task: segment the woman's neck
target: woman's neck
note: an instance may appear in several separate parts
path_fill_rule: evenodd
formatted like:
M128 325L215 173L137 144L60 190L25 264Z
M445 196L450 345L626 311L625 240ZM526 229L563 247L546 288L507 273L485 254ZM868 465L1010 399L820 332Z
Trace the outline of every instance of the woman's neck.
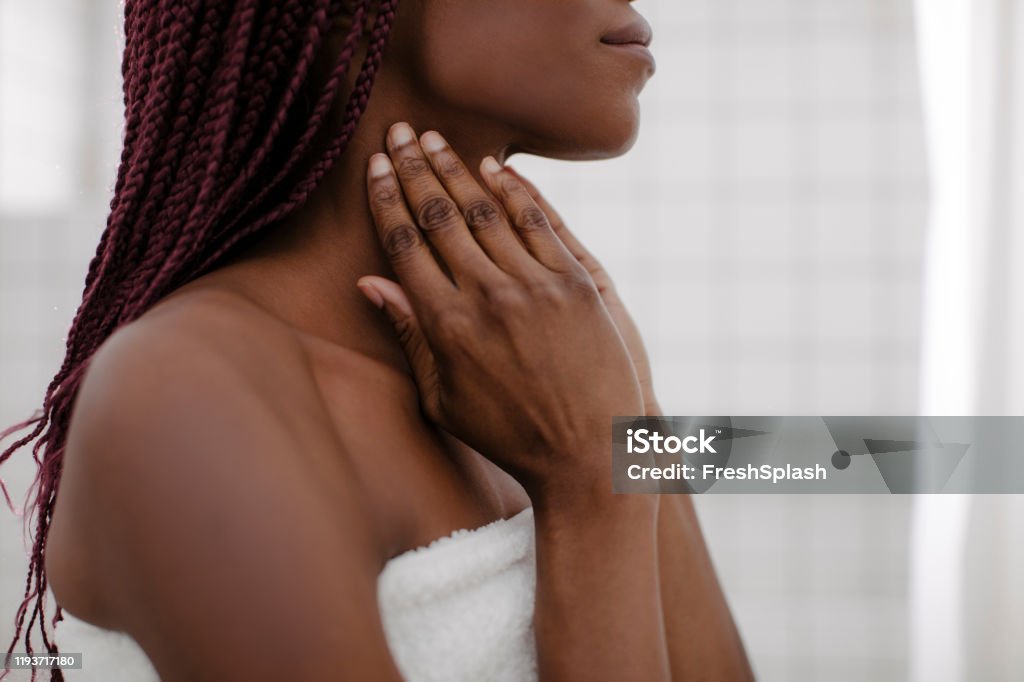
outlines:
M369 106L350 143L320 186L299 209L237 252L225 265L198 280L192 285L225 287L245 296L272 315L304 333L369 356L400 369L406 367L404 356L388 321L361 294L354 283L362 276L372 274L394 277L381 248L366 197L366 165L371 154L383 151L386 133L391 124L404 119L419 133L432 129L439 130L460 154L470 171L478 177L479 162L488 154L503 161L507 150L504 145L479 141L499 138L492 132L451 117L409 115L416 108L406 108L397 115L389 113L386 98L380 107Z

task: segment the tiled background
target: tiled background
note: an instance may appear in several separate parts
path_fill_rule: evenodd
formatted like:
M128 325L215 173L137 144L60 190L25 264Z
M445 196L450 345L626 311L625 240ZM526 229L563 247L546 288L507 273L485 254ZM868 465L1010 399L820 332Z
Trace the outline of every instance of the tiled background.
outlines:
M611 162L570 164L518 157L513 163L539 182L583 239L611 270L647 337L664 409L675 414L911 414L916 412L921 260L927 188L910 0L686 0L635 4L654 25L658 73L643 95L644 121L640 141L629 155ZM61 357L61 338L80 295L83 276L104 219L119 144L118 17L114 3L0 0L0 422L9 423L33 410ZM899 680L907 676L907 557L909 497L881 496L707 496L697 503L720 575L761 680ZM16 520L0 511L0 643L6 644L25 569ZM31 460L23 452L18 463L0 468L3 477L20 492L29 480ZM31 47L42 42L59 48L40 53Z

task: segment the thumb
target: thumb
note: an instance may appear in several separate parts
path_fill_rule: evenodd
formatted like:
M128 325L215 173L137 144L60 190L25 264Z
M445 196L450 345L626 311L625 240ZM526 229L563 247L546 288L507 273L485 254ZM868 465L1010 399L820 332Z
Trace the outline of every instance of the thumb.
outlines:
M357 280L357 287L373 304L382 309L392 323L412 371L413 377L420 392L420 398L428 415L434 415L433 408L437 406L438 386L435 360L408 298L400 285L386 278L374 276L366 276Z

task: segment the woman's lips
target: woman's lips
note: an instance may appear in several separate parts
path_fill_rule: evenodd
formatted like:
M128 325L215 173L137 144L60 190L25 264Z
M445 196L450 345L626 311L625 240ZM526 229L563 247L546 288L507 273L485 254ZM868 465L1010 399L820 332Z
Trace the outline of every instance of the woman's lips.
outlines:
M633 21L614 30L605 35L601 38L601 42L611 45L638 45L645 48L649 47L653 37L652 30L648 22L642 17L637 17Z
M638 17L631 22L609 32L601 38L601 42L625 54L630 54L640 58L645 61L652 72L655 68L654 57L648 48L652 41L653 35L651 27L643 17Z

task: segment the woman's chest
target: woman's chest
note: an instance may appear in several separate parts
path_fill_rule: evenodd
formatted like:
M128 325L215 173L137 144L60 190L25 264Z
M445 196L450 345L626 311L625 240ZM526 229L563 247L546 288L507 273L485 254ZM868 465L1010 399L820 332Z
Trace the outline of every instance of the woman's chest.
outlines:
M379 368L349 368L345 374L323 373L318 377L323 403L322 428L329 431L347 465L339 475L354 476L372 508L387 558L426 544L460 529L477 528L498 519L509 518L530 505L529 498L518 482L469 446L427 422L420 411L415 385L406 377L380 372Z

